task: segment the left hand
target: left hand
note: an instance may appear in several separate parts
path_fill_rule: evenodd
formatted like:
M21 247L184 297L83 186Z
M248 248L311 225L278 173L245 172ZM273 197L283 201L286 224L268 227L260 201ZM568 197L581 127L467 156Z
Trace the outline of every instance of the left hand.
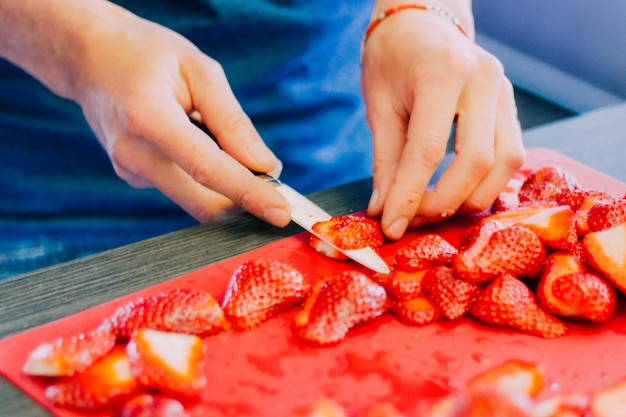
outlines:
M363 53L362 88L374 145L373 191L368 210L369 216L381 216L382 229L390 239L399 239L408 227L442 219L459 211L475 211L487 208L524 162L525 156L512 86L505 76L501 63L463 34L449 20L423 10L404 10L387 17L376 29L366 43ZM426 190L430 180L445 154L453 120L457 122L454 143L455 156L432 189Z

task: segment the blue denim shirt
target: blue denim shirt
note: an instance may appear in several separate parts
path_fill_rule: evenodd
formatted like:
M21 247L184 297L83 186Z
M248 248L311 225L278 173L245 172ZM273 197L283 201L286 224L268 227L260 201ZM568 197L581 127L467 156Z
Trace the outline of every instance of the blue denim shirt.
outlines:
M372 163L371 144L359 91L360 70L358 64L359 40L369 18L370 5L355 1L253 0L175 0L151 2L124 0L118 3L141 16L177 30L222 64L235 94L265 140L284 163L282 179L304 193L370 176ZM9 276L144 239L196 224L194 220L158 191L134 189L116 176L106 154L91 131L77 105L54 95L38 82L8 62L0 60L0 277Z

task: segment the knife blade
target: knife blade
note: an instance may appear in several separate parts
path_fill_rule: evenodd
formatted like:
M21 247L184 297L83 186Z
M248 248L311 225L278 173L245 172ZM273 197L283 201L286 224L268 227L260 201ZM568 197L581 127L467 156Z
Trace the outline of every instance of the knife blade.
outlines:
M314 235L333 248L360 264L378 273L386 274L390 274L390 268L386 263L372 248L368 247L357 249L346 250L338 247L323 235L318 233L313 229L313 225L317 222L330 220L332 216L326 212L309 199L291 187L270 175L266 173L262 173L250 170L253 174L267 182L271 183L277 191L281 193L288 203L291 211L291 220L308 232ZM190 121L204 132L216 143L218 143L215 137L204 124L190 117Z

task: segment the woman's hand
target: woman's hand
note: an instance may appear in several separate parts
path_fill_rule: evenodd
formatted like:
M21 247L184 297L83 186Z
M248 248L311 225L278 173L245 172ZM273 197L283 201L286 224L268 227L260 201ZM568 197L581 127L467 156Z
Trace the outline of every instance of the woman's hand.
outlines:
M373 192L367 213L372 216L382 216L382 228L390 239L399 239L408 227L442 219L459 211L483 210L489 206L523 162L525 157L512 87L497 59L479 47L448 20L434 13L421 10L404 10L388 16L371 35L364 47L363 56L362 89L367 108L367 119L373 134L374 146ZM430 180L445 154L452 125L455 119L454 158L432 189L426 190Z

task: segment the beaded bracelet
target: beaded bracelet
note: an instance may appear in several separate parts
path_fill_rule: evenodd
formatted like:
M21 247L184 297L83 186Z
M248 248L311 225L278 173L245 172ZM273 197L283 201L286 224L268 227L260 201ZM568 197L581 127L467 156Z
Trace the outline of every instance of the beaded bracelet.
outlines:
M364 33L361 41L360 62L362 63L363 52L365 44L373 31L384 19L397 12L405 10L414 9L434 12L441 17L445 19L449 19L463 35L468 36L466 32L461 25L459 19L454 16L448 8L433 5L411 4L403 4L387 9L378 15L376 19L372 21Z

